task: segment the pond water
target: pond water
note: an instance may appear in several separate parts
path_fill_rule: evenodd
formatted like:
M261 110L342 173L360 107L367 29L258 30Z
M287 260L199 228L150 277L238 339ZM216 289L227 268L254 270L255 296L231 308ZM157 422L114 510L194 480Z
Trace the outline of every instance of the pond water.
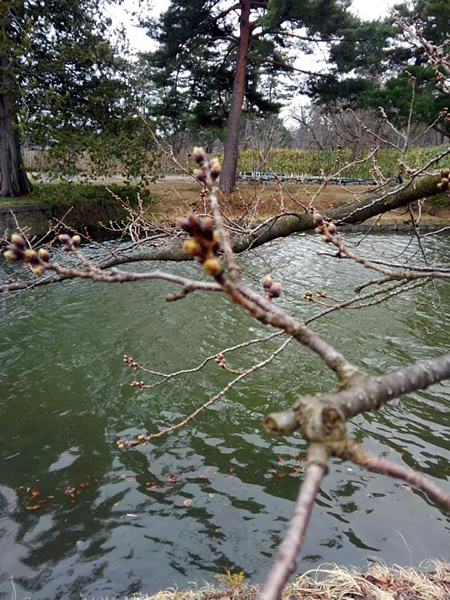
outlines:
M136 449L118 450L116 440L159 430L184 418L234 377L211 362L201 372L181 376L148 391L129 387L134 378L155 382L151 376L134 372L121 360L125 353L154 370L166 372L197 366L204 358L230 346L271 333L218 294L193 294L173 304L163 300L173 286L159 282L113 285L74 281L11 296L1 304L0 487L0 598L11 598L14 585L19 598L100 598L215 582L214 574L243 571L252 583L262 582L282 538L301 481L305 444L297 435L274 439L264 433L260 424L268 412L289 407L299 394L330 389L334 380L313 354L292 342L278 359L240 384L182 430ZM450 518L423 494L396 481L335 460L324 482L311 521L298 569L300 573L326 562L364 567L372 560L413 566L428 558L448 558ZM448 308L450 303L450 286L440 283L364 310L333 313L312 325L351 360L372 373L381 373L422 358L437 356L449 350ZM445 489L449 489L450 384L446 381L425 391L400 398L376 413L354 418L349 431L367 448L395 462L417 467ZM306 289L322 288L339 300L351 297L353 286L373 276L362 268L332 257L315 236L301 235L271 244L244 258L244 271L255 276L255 287L268 270L282 278L284 294L277 302L302 320L322 310L302 299ZM402 261L419 250L403 236L369 236L357 250L390 259L401 254ZM244 369L270 355L284 340L279 337L227 355L229 367ZM428 237L425 243L430 257L442 263L450 261L449 237ZM164 269L190 276L201 274L198 264L162 265ZM349 235L350 244L361 238Z

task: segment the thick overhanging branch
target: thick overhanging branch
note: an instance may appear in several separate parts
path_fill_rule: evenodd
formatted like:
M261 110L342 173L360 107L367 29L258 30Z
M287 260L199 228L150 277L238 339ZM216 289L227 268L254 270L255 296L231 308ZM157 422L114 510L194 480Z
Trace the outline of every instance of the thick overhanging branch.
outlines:
M359 223L378 215L401 207L421 199L434 196L442 191L437 185L441 182L441 175L433 175L418 179L414 179L407 183L398 185L380 194L380 191L376 192L365 199L351 205L342 206L326 213L325 214L328 218L338 223Z
M438 185L441 181L441 175L433 175L413 180L409 183L400 185L393 188L376 191L364 199L324 212L324 216L328 220L340 223L359 223L378 215L408 204L422 198L434 196L441 192ZM278 215L267 221L265 225L252 232L231 239L231 245L233 252L239 254L251 248L255 248L279 238L287 237L291 234L313 230L315 226L313 214L309 213L291 214L287 215ZM158 250L145 251L118 258L113 258L104 263L101 268L107 268L128 262L151 260L172 261L185 260L189 258L182 250L180 246L172 246Z

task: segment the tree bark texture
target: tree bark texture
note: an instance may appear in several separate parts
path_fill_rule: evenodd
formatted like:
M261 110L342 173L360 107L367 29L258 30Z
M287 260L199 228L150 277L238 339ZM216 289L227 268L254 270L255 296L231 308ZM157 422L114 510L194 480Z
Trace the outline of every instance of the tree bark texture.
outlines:
M247 63L247 58L250 41L251 28L250 19L250 0L241 0L240 29L240 33L237 57L236 69L234 77L230 111L227 124L227 135L224 150L224 159L220 179L220 190L225 193L231 193L234 187L236 179L236 172L238 160L238 150L240 127L243 103L245 94Z
M16 128L16 117L14 111L14 107L13 84L11 75L9 71L9 59L5 56L0 56L0 197L15 197L24 195L30 192L32 187L23 166L18 132Z
M348 440L344 425L348 420L359 414L376 410L388 402L405 394L420 390L450 378L450 353L437 357L417 362L384 375L372 376L362 373L356 374L346 389L320 394L303 396L296 401L291 410L269 414L265 419L265 430L272 435L287 435L299 429L304 439L310 443L329 443L333 453L344 452Z

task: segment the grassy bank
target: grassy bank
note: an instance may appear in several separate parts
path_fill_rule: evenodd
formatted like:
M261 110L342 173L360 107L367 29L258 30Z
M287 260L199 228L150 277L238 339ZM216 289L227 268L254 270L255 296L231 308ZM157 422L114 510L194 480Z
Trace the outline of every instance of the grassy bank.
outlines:
M61 183L35 183L31 193L19 198L0 198L0 207L7 206L14 212L14 207L29 205L37 205L48 208L53 219L61 221L69 228L76 230L82 230L86 227L92 231L101 229L111 221L121 221L127 218L127 213L124 203L128 200L131 206L136 206L139 194L149 207L152 202L152 195L149 189L145 189L129 185L112 185L108 186L95 184Z
M283 593L282 600L450 600L450 563L431 561L419 569L395 567L391 568L381 565L372 566L366 573L362 573L333 565L327 565L298 577L294 583L287 585ZM228 578L232 585L219 587L211 586L183 591L176 589L168 589L151 596L138 594L124 597L124 599L135 600L256 600L259 590L257 586L247 585L240 575L217 576L221 582Z

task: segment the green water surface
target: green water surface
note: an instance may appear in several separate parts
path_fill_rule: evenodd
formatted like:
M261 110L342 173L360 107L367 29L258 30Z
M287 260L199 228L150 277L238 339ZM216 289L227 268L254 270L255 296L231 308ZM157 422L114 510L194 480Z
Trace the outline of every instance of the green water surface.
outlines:
M18 596L39 599L102 597L215 581L214 573L244 571L251 582L262 582L288 522L301 478L305 444L297 435L274 439L262 432L264 414L289 407L299 394L331 389L334 380L315 355L292 342L278 359L236 387L179 432L134 449L118 450L117 440L160 429L180 421L234 378L211 362L199 373L183 375L149 391L129 387L134 378L152 383L156 378L131 370L121 359L126 353L153 370L165 372L195 367L206 357L228 347L272 332L218 294L193 294L172 304L163 300L174 286L159 282L113 285L74 281L8 297L1 305L0 484L0 598L11 598L13 577ZM400 482L334 460L317 500L298 570L305 571L327 561L364 567L372 560L414 566L428 558L448 558L450 519L430 499ZM441 283L364 310L333 313L311 325L354 363L375 374L449 351L449 284ZM449 487L450 384L446 382L394 401L376 413L354 418L349 430L366 448L395 462L418 468L448 491ZM316 237L307 235L278 241L243 259L243 267L256 289L269 269L283 284L283 296L276 303L302 320L322 310L302 299L306 289L326 289L329 295L342 300L351 297L354 285L374 276L362 268L335 258ZM401 236L371 236L357 250L387 260L405 260L417 254L417 246ZM270 355L285 339L279 337L226 356L230 367L244 369ZM439 236L424 240L430 260L449 263L449 237ZM204 277L198 264L160 265L173 273ZM40 500L48 500L40 508L32 509ZM347 236L350 244L360 236Z

